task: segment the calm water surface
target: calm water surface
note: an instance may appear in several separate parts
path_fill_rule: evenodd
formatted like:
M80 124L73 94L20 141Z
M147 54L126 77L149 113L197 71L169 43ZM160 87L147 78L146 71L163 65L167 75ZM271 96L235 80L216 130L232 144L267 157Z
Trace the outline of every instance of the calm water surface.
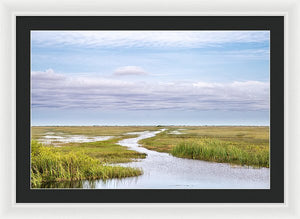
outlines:
M270 189L270 173L269 168L260 168L260 169L248 167L233 166L226 164L179 158L174 157L168 154L149 150L140 146L138 143L139 140L152 137L165 129L158 131L150 131L130 133L128 134L138 134L139 137L124 139L117 143L123 146L127 146L129 149L148 154L145 159L141 159L136 162L127 163L118 165L129 167L135 167L142 168L144 172L143 175L136 177L128 177L123 179L99 180L90 181L86 180L78 182L67 182L56 184L47 185L44 187L59 188L85 188L108 189Z

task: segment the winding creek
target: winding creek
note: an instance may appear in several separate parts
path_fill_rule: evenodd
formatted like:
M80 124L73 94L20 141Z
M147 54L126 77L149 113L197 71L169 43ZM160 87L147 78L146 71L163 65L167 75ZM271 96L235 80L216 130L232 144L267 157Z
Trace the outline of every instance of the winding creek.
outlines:
M210 162L188 159L174 157L168 154L154 151L141 147L138 143L139 140L152 137L165 130L158 131L148 131L132 133L127 133L130 134L140 135L138 137L130 138L119 141L118 144L127 147L132 150L147 154L146 159L141 159L136 162L126 163L117 165L142 168L144 174L137 177L129 177L121 179L99 180L77 182L66 185L59 185L59 187L77 187L103 189L270 189L270 168L256 168L236 166L232 166L228 164Z

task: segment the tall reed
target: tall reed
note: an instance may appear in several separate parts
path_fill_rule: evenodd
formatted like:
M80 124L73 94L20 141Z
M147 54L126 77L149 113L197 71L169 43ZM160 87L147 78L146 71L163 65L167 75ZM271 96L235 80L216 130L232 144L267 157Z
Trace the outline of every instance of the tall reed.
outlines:
M230 163L242 165L262 167L269 167L269 150L265 148L256 148L252 146L246 147L238 147L237 145L230 142L217 140L218 139L203 139L192 141L182 141L172 148L171 154L178 157L218 162ZM252 149L255 148L255 150Z
M56 150L52 147L46 147L35 141L32 141L31 148L31 183L32 187L39 187L45 182L58 181L71 180L94 179L99 179L120 178L124 177L137 176L143 174L141 169L117 166L109 166L104 163L81 152L75 152L63 153Z

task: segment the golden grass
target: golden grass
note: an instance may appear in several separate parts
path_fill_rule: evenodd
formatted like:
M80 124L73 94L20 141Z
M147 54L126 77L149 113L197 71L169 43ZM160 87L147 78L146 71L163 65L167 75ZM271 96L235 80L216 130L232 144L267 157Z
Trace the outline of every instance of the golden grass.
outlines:
M117 136L122 135L129 132L136 132L149 130L149 131L153 130L157 130L161 128L160 127L152 126L33 126L31 129L31 133L32 139L37 139L45 135L49 132L53 132L58 135L75 135L96 136Z
M133 135L126 135L128 136L117 137L109 140L103 141L92 142L82 143L70 143L62 144L57 150L65 153L72 152L77 152L82 151L86 154L92 157L96 158L100 161L106 163L122 163L134 161L135 159L146 158L146 153L140 153L136 151L127 149L126 147L115 144L119 141L126 138L137 137Z

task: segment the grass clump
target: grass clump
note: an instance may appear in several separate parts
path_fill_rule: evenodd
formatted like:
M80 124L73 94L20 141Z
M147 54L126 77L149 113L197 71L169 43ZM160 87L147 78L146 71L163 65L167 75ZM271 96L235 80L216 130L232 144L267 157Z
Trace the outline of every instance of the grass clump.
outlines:
M174 156L186 158L203 160L210 161L226 163L230 163L242 165L262 167L269 167L269 150L266 148L256 148L252 145L247 147L239 147L233 142L228 142L215 139L208 139L204 138L196 141L188 141L182 142L172 148L171 154Z
M104 163L124 163L134 161L137 159L142 159L146 157L146 154L131 150L123 146L118 145L117 142L123 139L128 138L133 136L121 136L123 137L118 137L111 139L103 141L92 142L78 143L69 143L63 144L56 149L64 153L75 152L79 152L83 151L87 155L97 159Z
M97 179L101 179L120 178L126 177L137 176L143 174L141 169L127 167L115 166L109 166L97 159L89 156L82 152L75 152L63 153L59 151L52 147L46 147L36 141L32 141L31 148L31 185L34 189L40 187L43 183L48 182L55 182L69 180Z

